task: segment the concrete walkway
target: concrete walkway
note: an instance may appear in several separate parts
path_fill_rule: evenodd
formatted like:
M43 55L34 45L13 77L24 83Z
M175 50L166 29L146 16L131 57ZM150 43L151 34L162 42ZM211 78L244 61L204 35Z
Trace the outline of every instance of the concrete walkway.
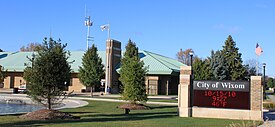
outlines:
M53 108L56 109L72 108L82 107L89 104L88 102L78 99L71 99L67 98L69 99L64 99L63 102L64 106L59 107L57 108ZM11 99L16 100L20 100L27 104L33 104L34 102L25 94L0 94L0 100L7 100Z

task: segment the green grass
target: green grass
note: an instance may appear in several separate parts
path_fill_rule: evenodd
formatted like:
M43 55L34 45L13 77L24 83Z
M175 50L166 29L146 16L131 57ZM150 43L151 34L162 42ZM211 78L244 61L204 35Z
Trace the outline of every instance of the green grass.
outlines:
M157 102L165 102L176 103L179 101L176 99L159 99L149 98L148 101ZM119 98L111 97L101 97L99 98L106 99L115 99L119 100ZM99 97L94 97L97 98Z
M216 119L194 118L182 118L178 117L177 112L177 107L175 106L148 105L153 108L150 110L131 110L130 115L124 115L124 110L116 108L118 106L122 103L112 102L89 101L89 105L80 108L70 109L65 109L61 111L70 113L76 116L80 116L82 118L79 120L68 120L36 121L25 120L19 119L16 115L6 116L0 116L0 127L25 126L45 126L68 127L80 127L84 126L91 127L149 127L223 127L228 126L233 123L241 123L244 121L232 120Z
M148 101L157 102L166 102L173 103L177 103L179 101L176 99L155 99L151 98L153 99L148 99Z
M148 98L148 101L157 102L165 102L176 103L179 101L177 99L163 98L165 99L155 98ZM108 97L104 96L94 96L94 98L109 99L115 99L119 100L120 98L121 97L113 96L106 96ZM81 97L88 98L92 98L89 96L83 96ZM167 96L169 96L168 94Z
M172 99L166 98L168 99L164 98L166 99L153 98L149 98L148 101L157 102L165 102L176 103L179 101L176 99ZM99 97L97 96L92 97L94 98L109 99L114 99L118 100L121 98L117 97L107 97L101 96ZM89 96L83 96L83 98L92 98Z

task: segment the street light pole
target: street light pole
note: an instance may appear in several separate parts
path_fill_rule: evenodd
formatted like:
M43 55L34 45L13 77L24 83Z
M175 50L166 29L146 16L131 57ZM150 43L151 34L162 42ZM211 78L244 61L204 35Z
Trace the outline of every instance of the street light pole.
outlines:
M190 63L191 69L191 73L190 88L190 109L191 107L190 113L190 117L192 117L192 113L193 101L193 69L192 65L193 61L193 51L191 51L189 52L190 58Z
M266 90L265 81L265 71L266 63L263 63L263 99L266 99L266 95L265 88Z

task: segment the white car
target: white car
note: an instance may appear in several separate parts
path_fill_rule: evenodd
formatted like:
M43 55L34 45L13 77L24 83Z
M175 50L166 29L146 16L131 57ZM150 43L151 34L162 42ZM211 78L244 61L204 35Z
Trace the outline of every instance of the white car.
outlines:
M18 92L21 93L26 93L27 89L26 90L26 85L21 85L20 87L19 85Z

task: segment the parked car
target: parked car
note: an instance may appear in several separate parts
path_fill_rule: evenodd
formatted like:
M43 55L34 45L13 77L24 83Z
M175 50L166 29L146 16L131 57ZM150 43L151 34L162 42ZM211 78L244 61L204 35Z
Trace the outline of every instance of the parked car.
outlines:
M26 85L20 85L18 89L18 92L21 93L26 93L27 92Z

